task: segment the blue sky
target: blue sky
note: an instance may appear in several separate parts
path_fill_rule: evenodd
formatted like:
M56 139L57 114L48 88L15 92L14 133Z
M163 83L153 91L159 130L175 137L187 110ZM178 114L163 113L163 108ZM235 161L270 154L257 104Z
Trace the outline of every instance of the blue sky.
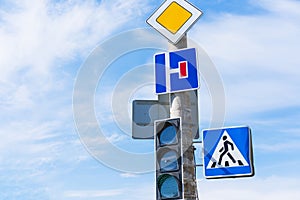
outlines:
M73 91L79 73L85 62L97 47L119 34L137 28L147 28L145 21L163 1L146 0L86 1L75 0L71 1L12 1L0 0L0 117L0 199L60 199L120 199L129 200L141 199L146 200L154 199L154 173L137 174L126 172L109 167L94 159L81 142L76 129L73 110ZM204 180L201 168L197 170L198 187L201 199L265 199L280 200L284 198L297 199L300 195L299 189L300 141L300 87L299 77L300 51L300 2L296 0L197 0L189 1L202 10L204 14L187 35L199 44L210 57L222 79L226 98L225 106L226 115L224 125L228 126L245 124L252 127L256 175L252 178L217 180ZM95 114L103 132L109 141L120 149L128 152L153 154L153 141L135 141L130 138L129 118L131 101L136 98L155 98L152 85L153 81L152 56L159 49L149 49L125 54L114 60L104 74L95 91ZM211 116L211 98L204 79L200 91L200 129L208 128ZM106 147L106 142L98 141L100 146ZM109 155L109 151L102 148L104 154ZM128 73L133 69L140 73ZM141 87L137 89L137 83L141 83ZM165 39L158 34L157 38ZM136 68L145 65L149 67Z

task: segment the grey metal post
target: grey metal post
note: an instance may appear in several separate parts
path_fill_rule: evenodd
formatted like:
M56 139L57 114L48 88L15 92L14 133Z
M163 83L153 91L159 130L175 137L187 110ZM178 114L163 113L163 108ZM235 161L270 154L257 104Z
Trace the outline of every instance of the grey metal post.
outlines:
M184 200L197 200L198 198L197 184L195 171L194 150L193 141L192 124L191 103L190 98L194 95L194 91L185 91L171 94L170 117L172 118L181 117L182 123L182 138L183 160L183 173L184 195ZM175 45L169 43L169 50L173 51L187 47L187 39L186 35Z

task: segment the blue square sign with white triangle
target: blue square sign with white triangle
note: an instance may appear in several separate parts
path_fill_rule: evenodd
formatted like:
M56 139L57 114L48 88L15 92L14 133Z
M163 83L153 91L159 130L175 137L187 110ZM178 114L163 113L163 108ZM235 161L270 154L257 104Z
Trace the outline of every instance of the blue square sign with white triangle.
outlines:
M216 129L209 129L203 130L202 134L203 138L203 145L204 153L203 162L204 176L209 179L216 178L241 177L248 177L254 175L253 156L252 149L252 144L251 131L249 127L245 126L239 127L231 127Z

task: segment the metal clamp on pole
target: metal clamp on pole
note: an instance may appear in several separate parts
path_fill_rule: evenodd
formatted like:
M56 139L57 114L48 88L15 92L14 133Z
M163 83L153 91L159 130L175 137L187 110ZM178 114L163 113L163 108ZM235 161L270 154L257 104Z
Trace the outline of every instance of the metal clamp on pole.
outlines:
M193 144L202 144L204 142L200 141L193 141Z

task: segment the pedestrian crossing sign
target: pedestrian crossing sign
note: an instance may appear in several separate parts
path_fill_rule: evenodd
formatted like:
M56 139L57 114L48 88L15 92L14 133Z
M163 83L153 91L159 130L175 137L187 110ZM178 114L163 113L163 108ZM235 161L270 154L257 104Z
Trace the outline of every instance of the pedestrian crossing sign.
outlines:
M249 127L245 126L241 126L239 127L231 127L216 129L209 129L203 130L202 134L203 138L203 147L204 151L203 162L204 176L209 179L216 178L240 177L253 176L254 174L253 158L252 149L251 131Z

